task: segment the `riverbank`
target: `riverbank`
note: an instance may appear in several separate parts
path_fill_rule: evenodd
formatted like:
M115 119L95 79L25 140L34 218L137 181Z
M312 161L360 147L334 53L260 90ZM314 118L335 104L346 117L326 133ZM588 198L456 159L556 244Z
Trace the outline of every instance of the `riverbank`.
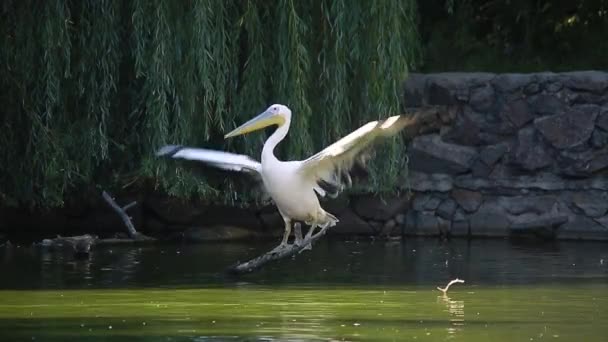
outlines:
M503 74L471 73L412 74L405 83L403 101L407 108L437 107L440 112L437 124L422 134L408 137L407 146L409 165L399 176L398 187L402 195L383 197L367 194L349 195L323 204L326 209L336 215L341 222L327 233L337 236L366 236L375 238L421 236L440 238L507 238L608 240L608 73L591 71L564 73ZM208 241L268 239L281 237L283 223L274 206L237 208L194 200L175 199L152 192L133 194L121 194L117 200L122 206L134 200L139 204L129 210L134 226L144 234L170 240ZM62 208L39 212L10 208L0 209L0 233L9 238L21 235L35 236L40 238L84 234L110 235L124 231L122 220L100 197L85 201L74 201Z

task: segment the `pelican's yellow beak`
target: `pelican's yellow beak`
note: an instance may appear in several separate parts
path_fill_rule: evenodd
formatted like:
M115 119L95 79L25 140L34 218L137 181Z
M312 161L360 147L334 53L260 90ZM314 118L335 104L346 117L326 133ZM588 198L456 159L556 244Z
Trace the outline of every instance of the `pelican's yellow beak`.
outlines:
M248 133L267 127L274 124L281 126L286 120L280 115L278 115L269 111L266 111L252 119L225 135L225 139Z

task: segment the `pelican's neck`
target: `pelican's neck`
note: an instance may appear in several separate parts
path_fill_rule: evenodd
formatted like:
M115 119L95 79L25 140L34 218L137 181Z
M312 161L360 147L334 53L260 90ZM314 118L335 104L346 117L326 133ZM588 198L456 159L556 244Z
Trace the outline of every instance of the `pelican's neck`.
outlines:
M288 132L290 124L290 120L287 120L284 124L280 125L275 131L268 139L264 145L262 152L261 161L262 164L274 161L278 161L274 154L274 150L277 145L284 139Z

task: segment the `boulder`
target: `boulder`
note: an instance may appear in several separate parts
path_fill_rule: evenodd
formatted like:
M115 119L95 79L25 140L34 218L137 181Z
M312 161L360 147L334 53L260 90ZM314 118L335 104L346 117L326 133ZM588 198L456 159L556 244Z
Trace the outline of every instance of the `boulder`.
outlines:
M413 191L424 192L431 191L442 192L446 192L451 190L453 186L453 179L451 176L443 174L431 174L413 171L409 173L409 183Z
M335 226L330 228L327 232L328 235L348 235L352 236L361 235L365 235L367 236L376 234L373 228L369 223L362 219L351 210L347 210L342 212L340 216L338 217L340 221Z
M201 203L196 203L189 201L174 198L156 197L150 197L145 199L143 204L146 209L147 210L151 211L164 222L172 224L188 224L193 222L198 217L203 215L206 210L206 206Z
M500 196L493 199L497 204L507 212L513 215L520 215L526 213L532 213L538 215L549 212L553 207L557 200L555 195L528 195L524 196Z
M422 74L410 73L407 78L404 85L404 103L406 107L420 107L426 104L426 100L425 98L426 94L425 90L427 77Z
M509 235L510 222L504 213L488 211L479 211L470 216L470 235L476 237L505 237Z
M573 108L563 113L545 117L539 118L534 121L535 126L549 143L558 149L570 148L584 143L590 138L594 128L594 123L599 111L596 107L585 107L581 108Z
M440 232L439 229L439 223L436 216L432 214L424 212L411 212L411 215L413 215L413 226L408 226L404 233L407 235L424 236L438 236Z
M566 103L556 96L549 94L538 94L528 98L528 101L533 112L538 116L550 116L560 114L565 112L567 108Z
M596 122L596 126L607 132L608 132L608 109L606 108L604 108L601 113L598 117Z
M451 225L450 232L450 236L461 237L465 237L470 235L469 226L469 220L465 219L461 220L454 220Z
M482 195L480 192L463 189L454 189L452 192L452 196L459 205L467 212L473 212L478 209L482 202Z
M360 217L368 220L383 221L389 220L399 213L405 211L409 205L410 200L408 196L400 197L396 197L398 196L381 198L380 196L368 195L359 195L351 198L352 207L355 213Z
M420 136L415 138L409 148L409 165L411 170L429 173L457 174L467 172L471 167L477 157L477 153L474 148L447 143L442 141L440 135L435 134L431 135Z
M491 193L499 193L505 190L516 190L520 191L541 190L549 191L560 190L593 190L591 189L608 191L608 177L599 175L585 179L569 180L564 179L552 173L540 172L534 175L512 176L508 178L494 179L486 179L474 178L469 175L460 176L453 179L452 185L456 187L472 190L480 190Z
M586 215L594 218L598 218L605 215L608 211L608 193L604 191L592 191L585 191L575 192L570 195L571 202L575 208L576 208Z
M608 88L608 73L599 71L576 71L574 72L566 72L561 74L562 81L566 87L574 90L587 91L596 93L600 93L604 91Z
M516 128L520 128L533 120L534 116L528 104L525 100L521 99L516 99L512 101L505 104L500 111L499 116L503 118L512 124Z
M554 213L544 214L540 215L531 213L528 213L517 216L510 217L512 223L510 227L511 234L515 236L533 236L538 238L551 239L555 238L557 228L561 225L568 221L568 216Z
M491 82L494 87L500 92L505 93L511 93L522 90L524 87L534 80L533 75L529 74L510 73L508 74L500 74L495 77Z
M502 158L502 156L510 150L510 147L508 143L501 143L484 147L480 152L480 158L487 166L492 166Z
M427 193L421 193L414 196L412 203L412 209L418 211L431 211L436 210L440 203L441 203L442 199L438 197L433 194Z
M228 241L249 239L260 236L257 232L241 227L222 225L214 225L216 226L202 227L193 227L186 229L183 233L184 240L189 241L196 242L219 241Z
M492 107L494 103L495 99L495 93L493 88L490 84L485 84L485 85L472 89L469 103L474 110L480 112L485 112L489 111Z
M569 218L569 221L560 226L557 232L557 239L597 240L603 241L608 240L608 228L594 220L586 216L580 215L574 215Z
M456 210L457 205L455 201L453 199L449 198L444 200L443 200L439 206L437 207L436 214L440 217L447 220L451 220Z
M516 146L514 152L514 162L526 170L533 171L549 166L552 162L552 158L549 154L545 145L535 130L530 126L519 131Z
M591 146L596 149L599 149L608 145L608 132L599 129L595 129L591 137Z

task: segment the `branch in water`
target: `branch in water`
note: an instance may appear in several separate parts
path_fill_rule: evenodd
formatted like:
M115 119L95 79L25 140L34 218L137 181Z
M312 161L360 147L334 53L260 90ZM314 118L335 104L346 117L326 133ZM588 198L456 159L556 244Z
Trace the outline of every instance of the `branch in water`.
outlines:
M134 206L138 203L134 201L130 203L123 207L120 207L106 191L102 191L102 196L104 199L120 217L125 225L127 229L128 236L132 239L145 240L149 240L153 239L137 232L130 218L125 211Z
M326 226L313 235L307 234L299 243L297 242L281 249L276 248L262 255L243 263L238 263L232 266L228 270L229 273L237 273L235 274L250 272L264 265L269 262L289 257L297 254L312 248L312 245L326 233L330 226Z
M457 278L448 283L446 287L444 288L437 287L437 289L441 291L445 294L446 294L450 287L452 285L456 283L465 283L465 281Z

